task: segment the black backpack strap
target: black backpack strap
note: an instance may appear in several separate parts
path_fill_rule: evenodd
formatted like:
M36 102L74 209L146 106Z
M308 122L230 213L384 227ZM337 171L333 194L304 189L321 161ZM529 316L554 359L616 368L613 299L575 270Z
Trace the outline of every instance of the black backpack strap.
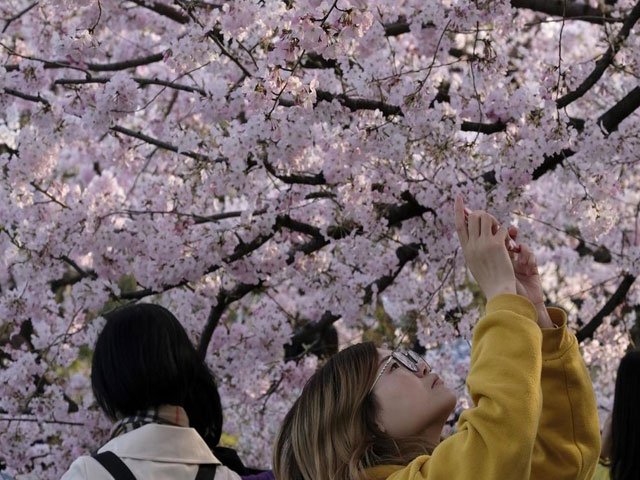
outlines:
M105 452L93 454L92 457L104 467L115 480L136 480L135 476L122 460L114 453L110 451L105 451Z
M101 453L92 455L92 457L104 467L115 480L136 480L135 476L122 460L117 455L110 451L106 451ZM217 466L216 464L202 464L199 467L195 480L214 480Z
M216 464L201 464L199 467L198 472L194 480L214 480L215 475L217 466Z

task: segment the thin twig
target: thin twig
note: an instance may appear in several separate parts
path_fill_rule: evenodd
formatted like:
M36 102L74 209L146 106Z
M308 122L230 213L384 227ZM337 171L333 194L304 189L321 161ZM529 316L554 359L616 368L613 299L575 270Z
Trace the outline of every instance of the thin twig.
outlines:
M207 96L207 92L203 89L196 87L180 84L166 80L145 78L139 77L131 78L141 86L156 85L168 87L177 90L193 93L198 93L202 96ZM87 79L58 79L54 81L54 85L73 85L98 84L103 84L108 83L111 79L108 77L95 77Z
M30 422L48 424L54 424L74 426L85 426L85 423L65 421L51 420L45 420L37 418L28 418L10 417L0 416L0 422Z
M32 95L21 92L12 88L4 88L4 93L13 96L29 101L36 103L42 103L43 105L50 106L50 102L42 97L38 94L37 96Z
M53 196L44 189L38 185L35 181L30 182L30 184L33 188L44 195L48 198L53 202L62 207L65 209L70 209L70 207L60 201Z
M19 12L13 16L6 19L5 20L5 25L1 33L5 33L11 23L19 19L30 11L35 7L38 5L39 1L36 1Z
M136 131L117 125L110 127L110 130L138 139L150 144L194 159L199 161L203 161L212 162L210 161L220 162L224 161L223 157L215 160L206 155L191 151L182 151L177 147L171 144Z

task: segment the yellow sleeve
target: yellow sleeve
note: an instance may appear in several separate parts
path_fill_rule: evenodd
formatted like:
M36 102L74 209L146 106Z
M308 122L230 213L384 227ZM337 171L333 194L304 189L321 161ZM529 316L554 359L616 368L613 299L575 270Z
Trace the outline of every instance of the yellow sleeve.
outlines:
M560 309L549 307L548 311L552 321L559 328L543 330L541 387L543 398L543 404L538 435L535 443L531 475L531 480L544 480L553 478L555 480L591 480L597 463L600 451L600 436L596 402L590 378L579 351L576 337L566 329L566 313Z
M466 383L475 406L463 412L460 418L457 432L445 440L436 448L431 456L422 456L388 476L388 480L471 480L528 479L531 469L531 460L540 414L542 401L540 389L542 333L536 323L537 315L533 306L526 298L515 295L505 294L494 297L487 305L486 315L479 321L474 330L470 370Z

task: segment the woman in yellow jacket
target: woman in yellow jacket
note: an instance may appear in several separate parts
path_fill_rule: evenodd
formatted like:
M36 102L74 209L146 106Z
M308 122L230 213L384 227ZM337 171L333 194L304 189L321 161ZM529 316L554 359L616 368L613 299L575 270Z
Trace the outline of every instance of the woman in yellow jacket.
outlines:
M462 198L457 198L455 208L456 227L467 265L488 300L486 313L474 329L471 363L466 383L475 405L460 416L456 433L440 442L442 429L456 402L455 395L430 368L428 364L414 353L383 350L368 342L352 346L335 355L311 377L283 422L274 450L274 469L277 480L527 480L574 480L591 479L601 449L595 401L590 379L579 353L576 339L566 329L566 314L558 309L545 309L535 260L530 250L523 246L519 254L511 258L506 246L510 236L515 238L516 232L499 226L492 216L483 212L473 212L466 218Z

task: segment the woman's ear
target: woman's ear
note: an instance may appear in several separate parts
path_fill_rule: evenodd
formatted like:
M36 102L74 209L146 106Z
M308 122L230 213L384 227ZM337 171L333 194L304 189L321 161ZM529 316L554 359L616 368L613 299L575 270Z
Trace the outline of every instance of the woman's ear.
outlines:
M376 420L376 425L380 432L387 434L386 429L382 423L378 420Z

